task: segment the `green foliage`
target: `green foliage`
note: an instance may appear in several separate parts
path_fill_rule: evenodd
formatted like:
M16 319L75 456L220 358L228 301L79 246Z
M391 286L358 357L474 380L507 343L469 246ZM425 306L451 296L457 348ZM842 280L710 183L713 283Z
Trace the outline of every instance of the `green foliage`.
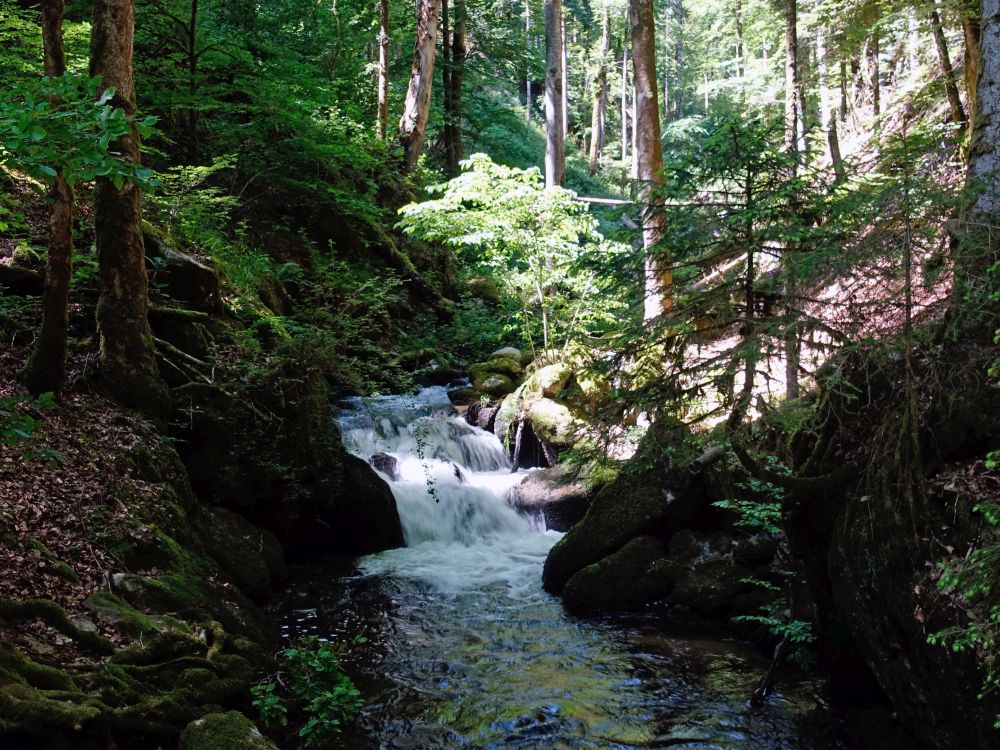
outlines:
M112 150L114 141L126 135L134 125L147 135L152 126L152 119L135 122L128 119L123 110L111 106L114 88L102 89L99 79L69 73L58 78L44 78L16 87L0 101L0 163L23 170L37 179L49 183L60 171L70 185L100 177L108 177L119 187L128 179L149 187L152 183L152 170L120 160Z
M364 704L359 691L342 669L337 650L331 643L311 637L303 640L282 652L283 671L263 680L251 689L253 701L265 726L272 727L287 725L290 706L302 720L298 733L305 747L324 747L349 723L357 716Z
M571 191L560 188L544 188L538 169L521 170L496 164L486 154L476 154L462 163L463 173L447 183L429 187L428 192L441 197L401 208L399 226L407 233L428 241L443 242L457 249L460 256L473 270L493 276L507 294L519 301L524 314L526 339L534 340L540 327L542 344L547 348L561 338L567 343L598 326L614 324L615 301L589 296L595 285L595 275L581 266L582 251L588 246L601 255L618 251L597 232L597 221Z

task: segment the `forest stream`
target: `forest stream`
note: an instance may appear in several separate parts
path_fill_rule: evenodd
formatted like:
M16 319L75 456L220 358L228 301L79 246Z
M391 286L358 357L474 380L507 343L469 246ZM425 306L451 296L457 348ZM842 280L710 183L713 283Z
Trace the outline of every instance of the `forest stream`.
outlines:
M368 700L358 723L358 747L414 748L643 748L676 746L706 748L839 748L830 738L811 737L799 724L818 703L810 683L784 681L761 709L751 710L746 702L767 666L756 651L739 643L666 633L662 621L640 615L584 620L567 615L559 601L542 590L541 573L546 554L561 535L544 529L543 521L519 514L507 504L507 492L523 478L524 470L512 474L506 452L494 435L468 425L452 407L443 388L427 388L414 397L357 398L346 404L338 420L348 450L368 460L375 454L397 501L408 546L359 559L354 573L319 575L305 606L301 598L282 605L283 635L290 639L309 634L343 643L358 639L345 661Z

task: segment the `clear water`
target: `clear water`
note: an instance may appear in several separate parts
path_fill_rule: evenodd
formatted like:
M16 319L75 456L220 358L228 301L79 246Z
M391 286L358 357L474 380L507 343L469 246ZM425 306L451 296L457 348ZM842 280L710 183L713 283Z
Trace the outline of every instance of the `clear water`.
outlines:
M767 666L750 648L718 640L671 635L654 616L581 620L565 614L558 600L543 592L540 581L545 555L560 536L517 514L506 501L507 492L524 474L511 474L505 452L494 436L465 424L448 403L444 389L432 388L410 398L394 397L352 401L339 420L347 448L364 459L380 451L398 459L398 481L391 481L409 546L360 559L354 572L333 574L298 604L288 604L284 628L289 638L309 633L347 643L360 634L368 640L352 646L346 660L369 703L345 743L348 747L529 749L674 747L818 750L840 746L831 739L803 734L801 719L817 705L810 684L784 684L761 709L750 710L745 703Z

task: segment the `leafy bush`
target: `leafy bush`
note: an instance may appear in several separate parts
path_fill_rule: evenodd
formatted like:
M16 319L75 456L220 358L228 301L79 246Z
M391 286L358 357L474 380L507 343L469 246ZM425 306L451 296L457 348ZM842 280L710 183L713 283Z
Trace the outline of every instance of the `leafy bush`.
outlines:
M330 643L309 637L282 651L283 671L265 678L251 689L253 702L265 727L287 726L290 706L302 722L297 733L306 747L327 746L333 736L341 732L344 726L357 716L364 704L360 693L349 676L342 669L336 648Z

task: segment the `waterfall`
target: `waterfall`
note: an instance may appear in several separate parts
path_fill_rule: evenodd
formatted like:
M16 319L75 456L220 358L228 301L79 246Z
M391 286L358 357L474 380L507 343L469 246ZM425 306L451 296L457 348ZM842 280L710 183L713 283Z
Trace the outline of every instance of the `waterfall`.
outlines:
M413 547L428 542L451 542L469 546L529 535L536 531L531 519L518 514L506 501L507 493L524 478L522 473L512 473L508 454L494 435L465 422L448 400L446 388L432 386L412 396L393 396L351 399L345 403L337 419L346 449L372 464L390 486L396 500L407 546Z

